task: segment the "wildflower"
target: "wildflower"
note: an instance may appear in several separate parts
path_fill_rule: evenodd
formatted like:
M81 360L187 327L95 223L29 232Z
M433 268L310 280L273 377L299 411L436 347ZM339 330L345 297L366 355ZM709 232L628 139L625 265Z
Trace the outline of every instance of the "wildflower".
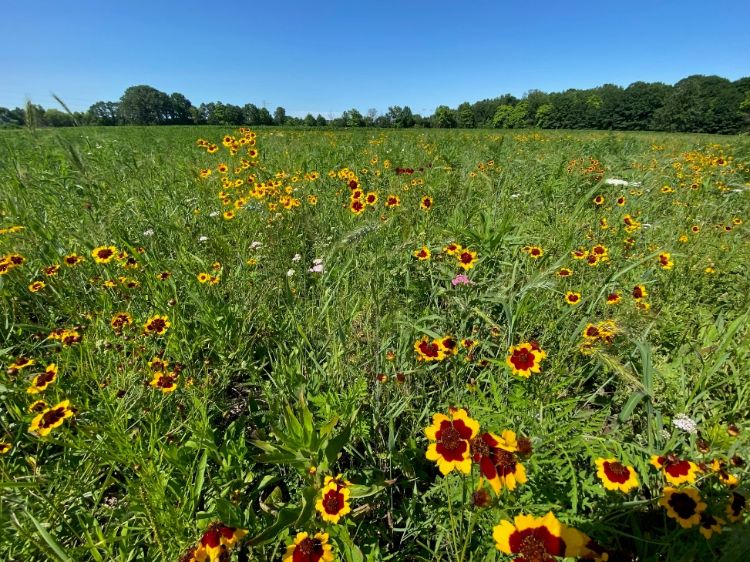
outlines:
M726 509L727 518L732 522L736 522L740 520L742 516L742 513L745 509L747 504L746 499L744 496L736 492L732 492L732 495Z
M497 550L506 554L520 555L515 559L530 562L551 562L556 557L575 557L580 554L585 544L587 537L582 533L561 523L551 511L541 518L523 514L515 516L514 521L503 520L493 528L493 537L495 541Z
M176 390L177 386L176 382L177 378L176 374L172 373L156 372L149 384L153 388L160 390L164 393L170 393Z
M158 280L163 281L167 280L171 275L171 272L167 271L164 271L157 274L156 277Z
M323 273L324 269L323 259L317 258L313 260L313 264L311 268L307 270L309 271L307 272L314 273Z
M55 382L58 374L58 368L55 363L51 363L46 367L44 372L35 376L27 390L27 394L36 394L45 390L51 384Z
M615 291L615 292L608 294L606 302L607 305L613 305L618 304L621 300L621 293L617 291Z
M2 441L0 441L0 455L3 455L8 453L12 449L12 445L9 443Z
M601 195L596 195L593 200L594 204L598 206L602 206L605 202L605 198Z
M40 291L47 285L42 281L37 280L33 282L28 286L28 290L33 293L35 293Z
M28 412L33 413L38 413L48 408L47 403L43 400L37 400L30 404L27 408Z
M112 259L116 257L117 253L117 248L113 246L101 246L92 250L91 254L94 259L97 263L104 264L109 263Z
M204 284L208 282L209 281L211 276L208 273L202 272L196 276L199 283Z
M378 199L378 196L376 192L368 192L365 197L365 201L367 205L373 206L377 203Z
M722 525L726 522L723 519L716 517L707 513L703 512L700 518L700 526L699 531L706 539L710 539L714 533L721 533L722 529Z
M229 527L217 522L210 525L204 533L198 544L196 562L200 561L217 562L228 559L229 551L239 540L247 534L246 530Z
M588 256L588 251L584 249L576 249L578 250L573 250L571 253L571 257L576 260L583 260L587 258Z
M262 243L258 241L254 241L250 244L249 249L251 250L255 250L259 249L262 245Z
M465 274L457 274L451 282L454 287L460 285L474 285L475 283L468 278Z
M144 326L144 332L148 335L163 335L171 325L169 321L167 316L159 315L155 315L149 318Z
M432 207L434 202L432 197L427 195L422 197L420 203L420 207L423 211L427 211L431 210Z
M70 403L67 399L51 407L44 410L33 419L28 429L29 432L35 433L43 437L49 434L53 429L58 427L62 424L64 420L74 415L74 410L70 407Z
M63 257L63 261L67 267L74 267L86 259L82 256L78 255L74 252Z
M458 351L458 346L456 340L451 335L447 335L443 337L436 340L435 341L443 352L445 356L457 355Z
M451 242L443 248L443 252L449 255L455 256L459 254L463 249L461 245L455 242Z
M560 277L569 277L573 275L573 270L569 268L563 267L555 274Z
M633 287L632 292L632 296L636 301L640 301L649 295L645 286L645 285L640 284Z
M307 532L299 532L293 543L287 546L287 550L283 557L282 562L333 562L334 558L332 551L332 546L328 543L329 535L326 533L317 533L311 538Z
M133 319L131 315L127 312L120 312L115 314L112 318L110 322L111 327L117 332L121 331L124 327L132 325Z
M418 249L413 252L414 257L421 261L425 261L430 259L431 253L428 247L424 246Z
M421 339L416 341L414 345L414 349L417 355L417 361L438 361L444 359L445 355L437 341L431 341L427 336L423 336Z
M290 269L286 272L286 276L289 278L290 278L295 274L295 270L294 269Z
M673 260L671 258L671 254L667 253L659 253L658 260L659 264L662 269L669 270L673 268L674 264Z
M149 237L153 236L154 234L155 233L153 229L150 228L146 230L143 233L144 236Z
M525 468L518 460L515 454L518 449L515 432L506 429L501 436L486 432L471 441L471 451L474 462L478 463L482 476L487 479L494 492L498 494L503 487L513 491L517 484L523 484L527 481Z
M581 294L577 292L568 291L565 295L565 300L567 304L574 306L580 304Z
M436 462L441 473L445 475L456 469L465 474L469 474L471 470L470 441L478 434L479 426L477 421L470 418L465 409L453 409L449 412L450 417L439 413L433 414L432 425L424 429L427 439L434 442L429 445L426 452L426 459Z
M340 518L347 514L351 511L349 500L351 492L348 486L349 483L340 479L340 477L334 478L327 476L324 482L324 486L321 491L321 497L316 503L315 507L325 521L337 524Z
M679 459L672 452L664 456L657 456L655 455L651 457L650 464L656 468L662 470L669 484L678 485L685 483L695 483L696 475L701 470L694 462Z
M386 200L385 205L388 208L394 208L400 206L400 197L392 194L387 196Z
M43 268L43 271L44 275L50 277L55 276L59 273L60 269L60 265L56 264Z
M165 360L159 357L153 357L152 360L147 363L152 372L162 371L166 371L169 363Z
M526 342L518 345L510 347L506 359L506 364L512 369L512 373L527 378L533 373L539 373L541 361L546 357L546 353L542 350L534 342Z
M677 414L672 421L673 425L681 430L691 434L697 434L697 427L696 422L685 414Z
M34 365L36 362L35 360L23 357L19 357L18 359L9 365L8 370L14 372L19 371L27 367Z
M538 246L529 246L525 248L525 250L530 257L534 259L538 259L542 257L544 253L542 248Z
M357 216L363 213L366 209L366 205L361 201L357 199L351 199L349 208L351 212Z
M457 256L458 262L461 267L466 271L474 267L477 261L477 252L472 251L468 249L463 249Z
M701 513L707 508L707 504L701 501L701 496L697 489L693 488L683 488L679 489L667 486L663 491L664 494L658 503L667 510L667 516L675 520L684 528L689 528L700 523Z
M623 464L614 458L598 458L595 462L597 469L597 475L601 480L606 490L618 490L626 493L639 486L637 475L633 467L628 465Z

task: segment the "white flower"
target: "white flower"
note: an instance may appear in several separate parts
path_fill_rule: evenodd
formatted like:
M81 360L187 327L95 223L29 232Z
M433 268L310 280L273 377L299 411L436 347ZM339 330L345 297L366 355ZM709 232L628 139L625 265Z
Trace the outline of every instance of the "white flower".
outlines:
M321 265L323 262L323 260L319 258L317 258L312 261L313 265Z
M210 217L216 217L220 215L221 214L220 211L214 211L209 214Z
M299 253L295 254L291 261L293 262L297 262L301 260L302 257Z
M604 183L608 185L619 186L632 186L637 187L642 184L639 182L629 182L625 180L610 178L611 179L606 179Z
M678 414L673 418L672 422L674 426L681 430L691 434L697 434L697 425L695 421L685 414Z
M206 236L200 236L198 240L200 241L198 242L203 242L208 240L208 237Z
M253 250L257 249L262 246L262 243L258 241L253 241L250 246L250 249Z
M287 277L291 277L295 274L295 270L293 269L289 269L286 274Z
M521 194L519 193L514 193L513 195L512 193L510 197L514 199L521 197Z
M308 268L308 272L313 273L323 273L324 269L323 260L319 258L317 258L313 260L313 265L309 270Z
M142 235L149 237L154 235L154 230L152 229L148 229L142 233L144 234Z

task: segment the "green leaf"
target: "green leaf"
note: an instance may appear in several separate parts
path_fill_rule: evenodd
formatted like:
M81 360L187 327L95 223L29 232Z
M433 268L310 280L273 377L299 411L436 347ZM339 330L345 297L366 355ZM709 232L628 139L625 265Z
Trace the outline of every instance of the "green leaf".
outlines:
M269 526L248 540L249 544L255 546L264 544L271 541L276 540L279 533L282 529L289 526L298 519L302 510L301 506L291 506L282 509L279 511L275 521Z
M627 421L632 415L635 409L642 399L648 395L644 392L640 391L634 391L631 395L623 407L620 413L619 417L621 422Z
M27 511L24 511L34 525L44 541L59 559L64 562L72 562L72 559L67 556L61 546L56 541L33 515Z

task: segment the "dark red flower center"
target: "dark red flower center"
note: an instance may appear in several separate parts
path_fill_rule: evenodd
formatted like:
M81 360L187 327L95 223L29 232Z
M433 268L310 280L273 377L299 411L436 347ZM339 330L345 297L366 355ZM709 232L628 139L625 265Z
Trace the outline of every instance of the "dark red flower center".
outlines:
M320 540L307 537L297 545L293 553L293 562L318 562L322 557L324 553L321 541Z
M746 501L745 497L733 491L732 501L730 505L730 508L734 516L738 516L742 512L746 505Z
M455 451L458 447L462 440L460 433L456 430L452 424L442 430L440 439L440 443L444 446L443 447L449 451Z
M534 366L535 360L534 355L531 351L524 348L519 350L514 351L510 359L511 363L519 370L526 370L531 368Z
M690 464L688 461L676 459L672 460L668 458L663 459L663 461L661 457L659 460L664 463L664 470L670 475L676 478L676 477L685 476L689 474L690 470Z
M545 546L542 540L533 535L529 535L521 541L520 552L528 562L545 562L552 559L548 554Z
M462 252L460 256L460 262L466 264L470 264L473 260L474 259L473 255L468 252Z
M419 345L420 352L425 356L434 358L439 356L439 348L437 344L426 341L422 341Z
M493 462L496 467L497 471L500 476L504 476L514 473L517 465L516 458L513 453L498 448L493 450L492 459Z
M605 461L603 465L604 472L608 480L621 484L627 482L630 477L630 469L619 462L610 463Z
M688 494L678 492L673 494L668 501L669 504L676 513L681 519L688 519L695 514L697 503Z
M638 299L643 297L642 287L636 286L633 290L633 298L634 298Z
M39 426L41 428L46 428L50 427L56 423L64 417L65 413L65 407L58 407L43 414Z
M323 499L323 507L328 514L334 515L339 513L344 508L345 502L344 496L338 490L332 490L327 493Z
M56 375L55 371L50 370L40 374L37 378L36 383L36 387L41 387L54 380Z
M114 252L110 249L102 249L97 252L97 256L101 259L106 259L112 256Z
M522 555L522 559L526 562L554 562L553 556L560 556L564 555L565 549L565 542L559 537L550 532L545 525L540 527L534 528L514 532L509 538L509 545L513 553L517 553Z
M165 329L166 325L164 320L160 318L157 318L152 320L149 324L148 329L151 331L159 332Z

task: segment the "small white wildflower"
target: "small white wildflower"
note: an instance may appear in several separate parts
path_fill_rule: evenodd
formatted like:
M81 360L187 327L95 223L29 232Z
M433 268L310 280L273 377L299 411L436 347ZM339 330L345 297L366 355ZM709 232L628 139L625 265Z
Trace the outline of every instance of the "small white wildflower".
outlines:
M295 254L291 261L293 262L297 262L301 260L302 257L299 253Z
M209 214L209 216L213 218L213 217L217 217L221 214L220 211L214 211Z
M315 258L312 263L314 264L312 265L321 265L323 262L323 260L319 258Z
M697 434L697 425L695 421L688 416L684 414L678 414L673 418L672 422L674 426L681 430L691 434Z
M286 274L287 277L291 277L295 274L295 270L293 269L289 269Z
M519 193L514 193L513 195L512 193L510 197L514 199L521 197L521 194Z
M262 243L258 241L253 241L250 246L251 251L252 250L255 250L262 246Z
M208 240L208 237L206 236L200 236L198 240L200 241L198 242L203 242Z
M143 232L143 235L148 237L153 236L155 232L154 231L153 229L148 229Z

